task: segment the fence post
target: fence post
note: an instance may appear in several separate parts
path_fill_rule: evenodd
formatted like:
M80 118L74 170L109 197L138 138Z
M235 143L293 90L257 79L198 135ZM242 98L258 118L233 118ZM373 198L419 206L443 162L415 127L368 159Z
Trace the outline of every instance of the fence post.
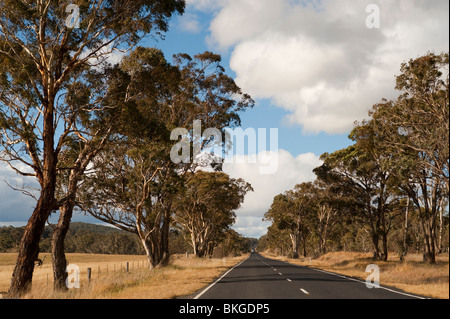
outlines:
M129 262L127 262L126 265L126 271L129 272Z
M88 282L89 284L91 280L91 268L87 268L87 272Z

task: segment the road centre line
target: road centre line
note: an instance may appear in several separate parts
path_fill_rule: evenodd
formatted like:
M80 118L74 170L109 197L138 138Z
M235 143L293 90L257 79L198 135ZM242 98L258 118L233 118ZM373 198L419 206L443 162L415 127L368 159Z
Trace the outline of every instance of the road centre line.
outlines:
M302 288L299 289L306 295L310 295L309 292Z
M290 265L294 265L298 267L304 267L320 272L336 276L345 279L357 282L364 284L366 284L366 282L365 281L349 277L331 272L316 268L305 266L290 264L286 262L283 262ZM410 297L413 297L419 299L428 299L423 297L422 297L394 290L386 287L380 286L379 287L374 289L382 289L395 293L403 295Z

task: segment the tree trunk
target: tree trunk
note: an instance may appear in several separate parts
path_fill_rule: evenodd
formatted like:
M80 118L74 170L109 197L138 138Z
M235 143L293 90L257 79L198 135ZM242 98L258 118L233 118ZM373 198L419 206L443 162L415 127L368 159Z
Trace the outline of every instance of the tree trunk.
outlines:
M196 243L197 250L196 252L196 256L200 258L203 258L205 256L206 250L206 244L203 238L202 240Z
M381 253L379 247L379 234L376 233L371 235L372 239L373 249L373 259L376 260L380 260L381 258Z
M39 253L39 241L46 222L52 211L57 209L55 197L56 177L57 154L54 149L54 95L52 91L48 90L44 107L43 124L43 153L42 169L37 171L37 177L41 187L41 194L36 206L28 222L19 247L19 252L15 268L12 277L9 294L12 296L22 296L31 289L32 278L34 269L34 263Z
M402 246L400 258L400 261L403 261L408 252L408 245L407 241L408 237L408 220L410 200L409 195L407 199L407 204L405 214L405 221L403 235Z
M442 242L443 236L443 231L444 225L443 220L444 200L444 196L441 200L440 206L439 209L439 233L437 247L437 254L441 254L443 251L443 240Z
M52 242L52 262L53 266L54 288L57 291L63 291L67 290L66 283L67 274L66 270L67 266L67 261L65 255L65 250L64 241L70 226L70 222L73 214L73 205L72 201L66 201L60 208L60 217L57 225L53 233Z
M154 269L155 265L155 260L154 262L153 255L151 249L151 244L147 241L146 240L141 238L141 242L145 250L149 265L149 270L150 270Z
M149 269L151 270L158 267L164 267L168 265L170 261L170 256L168 248L168 241L169 229L170 231L169 225L163 224L161 228L153 231L147 238L140 238L147 256L149 263Z
M9 295L15 297L20 297L27 293L31 288L32 279L35 263L36 260L39 254L39 246L40 238L46 222L51 212L55 209L54 198L54 183L51 183L43 190L31 217L28 222L19 247L19 252L15 268L12 277Z
M303 257L305 257L306 259L307 255L307 251L306 246L307 246L306 239L307 241L306 237L303 237Z
M193 254L196 256L198 256L198 247L197 243L195 239L194 233L192 231L191 236L191 244L193 248Z
M388 243L387 234L385 231L382 236L383 248L382 261L387 261L388 257Z
M170 260L169 244L170 226L170 208L166 208L165 210L162 228L161 227L160 250L160 256L159 265L157 265L161 267L165 267L169 264Z
M293 254L292 258L297 259L299 256L299 252L298 254L299 248L299 242L300 240L298 232L295 233L290 235L292 243L292 254Z
M210 241L207 246L206 256L209 256L207 257L212 258L214 253L215 246L214 242Z
M436 262L435 240L435 235L433 227L433 225L429 225L433 222L429 221L427 222L425 228L426 228L426 232L424 235L424 246L423 261L428 263L431 264L435 264Z

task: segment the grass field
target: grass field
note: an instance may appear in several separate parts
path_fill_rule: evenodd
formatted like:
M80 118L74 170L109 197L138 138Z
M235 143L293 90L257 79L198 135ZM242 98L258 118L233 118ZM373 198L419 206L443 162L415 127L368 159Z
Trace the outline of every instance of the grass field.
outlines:
M232 258L214 259L203 259L192 256L178 255L173 256L171 264L167 267L150 271L147 267L146 256L99 255L81 254L67 254L67 258L70 264L76 264L80 270L80 289L72 289L67 293L57 293L53 292L52 266L49 254L41 254L40 258L47 256L42 266L36 267L34 272L32 290L25 298L46 299L72 298L79 299L169 299L192 294L205 286L227 269L233 266L248 256ZM0 294L4 293L9 289L10 281L17 255L12 253L0 253ZM91 282L87 281L87 268L91 268ZM128 273L126 270L128 262Z
M207 285L223 272L247 257L216 259L201 259L193 256L175 255L169 267L148 271L146 256L112 255L73 254L67 254L67 258L70 264L76 264L80 270L80 289L73 289L66 293L57 293L53 292L52 268L49 254L41 254L40 258L46 258L43 265L35 268L32 291L24 298L49 299L65 298L82 299L170 299L190 295L194 293ZM265 253L266 257L283 260L296 264L309 266L365 280L368 275L365 271L368 264L377 264L380 269L380 284L399 288L405 291L434 298L449 299L449 255L439 256L436 265L430 265L422 262L422 255L409 254L404 262L399 262L394 253L387 262L373 262L370 254L345 252L332 252L315 259L304 258L290 259ZM13 253L0 253L0 295L9 289L10 281L17 255ZM91 268L91 283L87 279L87 268ZM129 272L126 271L127 263Z
M449 259L448 254L438 256L436 265L432 265L422 262L422 255L418 254L408 254L404 262L400 262L396 254L391 254L387 262L372 261L371 254L348 252L332 252L317 258L309 258L290 259L286 257L278 257L268 253L262 253L267 257L286 261L292 263L321 269L364 280L365 281L369 274L365 272L366 268L369 264L376 264L380 270L380 285L395 287L404 291L434 298L445 299L449 299Z

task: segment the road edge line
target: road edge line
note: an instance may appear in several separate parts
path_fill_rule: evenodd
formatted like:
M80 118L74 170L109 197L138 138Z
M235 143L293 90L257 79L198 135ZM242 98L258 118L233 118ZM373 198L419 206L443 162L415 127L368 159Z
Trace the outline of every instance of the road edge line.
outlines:
M221 280L227 275L234 269L236 268L249 259L251 257L247 257L249 258L245 259L236 265L234 266L230 269L214 282L211 284L201 292L192 299L196 300L198 299L204 294L211 288Z
M297 265L297 266L304 267L314 270L332 275L346 279L364 284L366 284L366 282L360 279L355 278L351 277L341 274L331 272L321 269L313 267ZM396 290L383 286L382 287L381 285L374 289L383 289L394 293L403 295L416 298L416 299L420 299L424 300L429 298L421 296L416 295L409 293Z

